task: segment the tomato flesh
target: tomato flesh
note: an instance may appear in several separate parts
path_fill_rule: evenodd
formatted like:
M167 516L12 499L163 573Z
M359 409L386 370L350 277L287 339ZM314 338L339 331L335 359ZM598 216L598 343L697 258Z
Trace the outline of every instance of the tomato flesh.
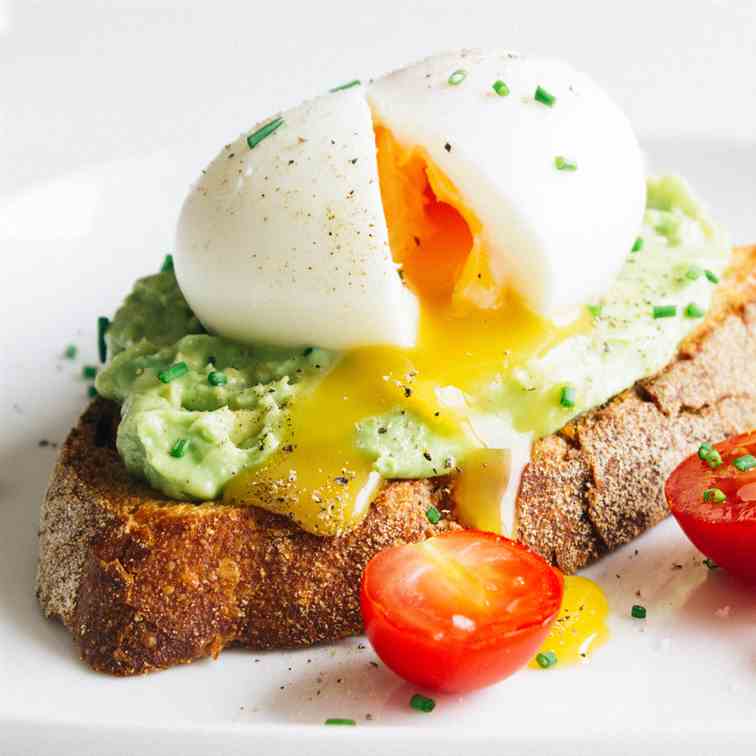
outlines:
M493 533L466 530L447 533L417 544L395 546L380 552L368 564L362 578L361 607L367 635L377 654L389 668L408 681L428 689L447 692L466 692L498 682L526 664L539 648L560 608L563 592L563 579L560 573L526 547Z
M695 546L721 567L751 582L756 582L756 469L741 471L732 462L749 454L756 456L756 431L746 434L736 436L714 446L721 456L722 464L714 469L697 455L690 456L676 468L667 481L665 488L666 499L671 511L686 534ZM708 489L718 489L726 495L725 501L704 500L704 492Z

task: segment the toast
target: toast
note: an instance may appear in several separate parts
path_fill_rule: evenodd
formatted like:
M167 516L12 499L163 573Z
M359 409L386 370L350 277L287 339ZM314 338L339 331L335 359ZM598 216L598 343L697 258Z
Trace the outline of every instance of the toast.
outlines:
M120 408L104 399L95 399L64 443L42 507L37 595L46 615L60 619L71 631L85 661L96 670L121 675L145 673L219 654L229 644L262 649L304 646L338 639L360 632L359 579L366 562L379 550L397 543L414 542L457 527L451 478L389 482L377 497L364 521L349 534L329 539L308 534L287 519L258 508L232 506L217 502L193 504L169 500L127 474L114 446ZM536 442L518 492L516 537L566 572L573 572L645 531L668 514L661 487L672 468L702 443L756 427L756 246L736 249L733 261L706 319L679 348L677 357L663 370L572 421L556 433ZM435 525L424 514L432 503L443 515Z

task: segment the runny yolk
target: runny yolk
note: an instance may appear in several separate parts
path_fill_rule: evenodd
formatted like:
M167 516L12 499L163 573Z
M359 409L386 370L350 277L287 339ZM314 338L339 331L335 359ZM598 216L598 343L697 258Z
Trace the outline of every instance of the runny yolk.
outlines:
M583 661L597 648L605 643L609 635L607 624L608 604L605 595L596 583L587 578L579 576L566 576L563 602L558 615L538 653L552 652L556 654L558 666L562 666ZM533 668L541 668L534 659L528 665Z
M419 150L402 150L388 131L378 126L376 136L382 197L393 257L400 265L405 282L418 296L421 306L418 341L414 348L376 347L356 349L345 353L313 389L298 395L289 408L289 431L281 449L262 467L240 473L225 487L224 498L232 503L253 504L290 517L307 531L333 536L353 528L363 517L381 482L370 461L355 445L356 424L368 418L399 410L422 420L438 434L465 440L468 448L482 447L468 420L476 386L506 373L584 327L587 321L561 329L533 314L491 274L479 222L464 204L455 187ZM489 506L476 525L494 528ZM442 398L446 387L457 388L455 403ZM492 467L500 478L501 465ZM499 488L498 478L488 488Z

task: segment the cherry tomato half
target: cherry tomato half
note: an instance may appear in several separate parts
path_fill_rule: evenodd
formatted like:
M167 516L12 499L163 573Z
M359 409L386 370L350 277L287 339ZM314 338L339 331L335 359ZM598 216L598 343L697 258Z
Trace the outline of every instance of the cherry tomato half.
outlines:
M487 686L506 678L529 661L537 651L559 611L563 594L563 576L539 556L520 544L488 532L465 530L447 533L416 544L395 546L378 553L368 564L362 577L361 606L367 635L377 654L389 668L408 681L428 689L449 692L464 692Z
M688 458L677 467L667 481L665 488L667 502L674 516L694 545L720 566L737 575L750 581L756 581L756 430L709 447L705 445L699 453Z

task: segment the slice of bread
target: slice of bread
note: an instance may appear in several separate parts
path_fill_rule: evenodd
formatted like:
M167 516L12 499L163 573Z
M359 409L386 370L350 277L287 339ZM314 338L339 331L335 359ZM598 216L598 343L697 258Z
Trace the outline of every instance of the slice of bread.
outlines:
M37 594L46 615L60 618L72 633L86 662L95 669L119 675L143 673L213 655L232 643L256 649L303 646L360 633L359 578L366 563L378 550L397 543L418 541L457 526L450 479L392 481L384 487L361 526L343 537L325 538L310 535L286 519L255 507L237 507L215 502L198 505L168 500L127 474L113 444L120 410L114 404L98 398L86 411L63 445L42 509ZM666 368L536 443L518 495L516 537L569 573L635 537L667 515L661 484L674 466L702 443L756 427L756 247L736 249L732 266L718 292L714 307ZM434 526L424 514L433 503L443 518Z

